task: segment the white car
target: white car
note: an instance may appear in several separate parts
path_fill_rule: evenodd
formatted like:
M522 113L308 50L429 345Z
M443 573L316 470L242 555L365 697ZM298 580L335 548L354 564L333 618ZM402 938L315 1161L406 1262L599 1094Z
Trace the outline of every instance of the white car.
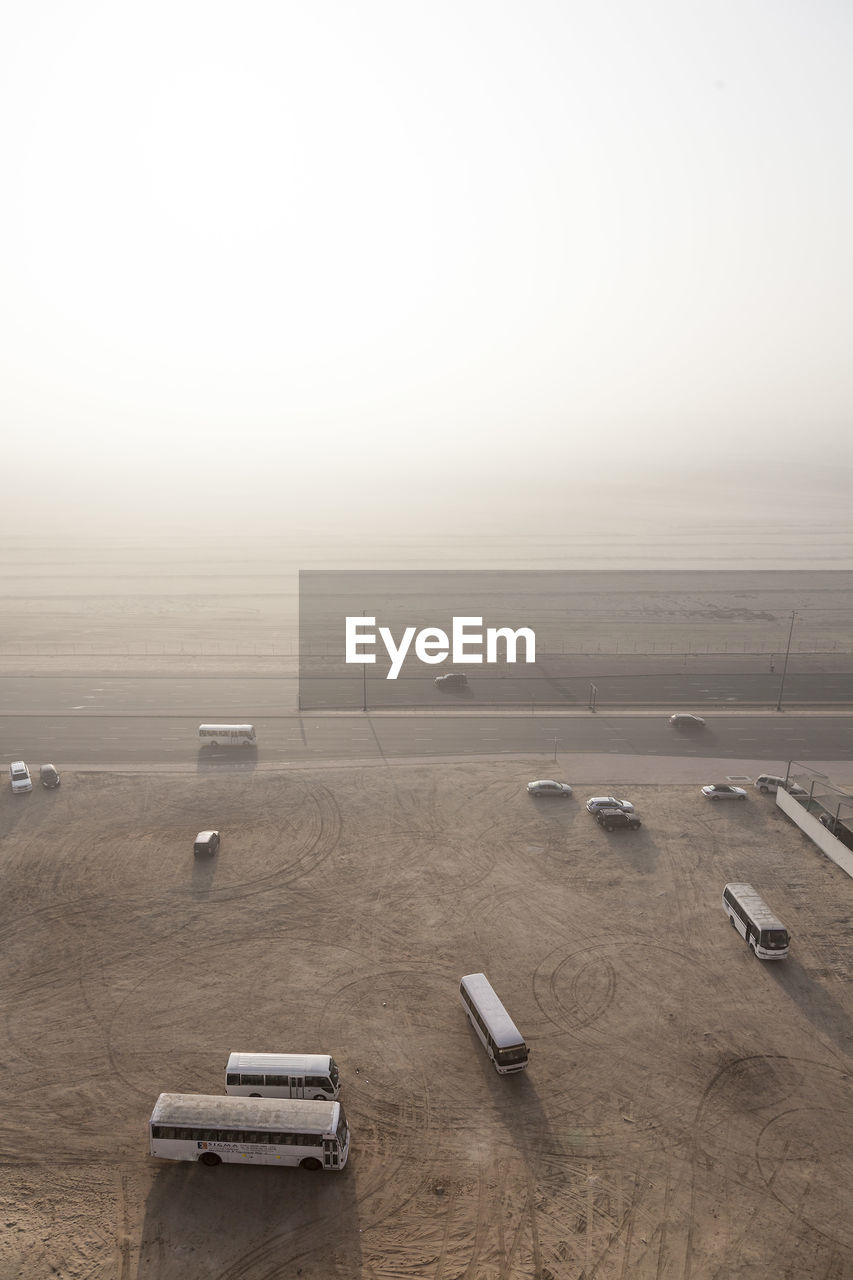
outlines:
M786 784L786 779L779 776L771 775L761 775L755 779L754 786L763 794L769 793L774 794L780 789L786 790L791 794L797 796L808 795L806 789L789 779Z
M25 762L21 761L13 761L10 765L10 780L13 793L20 793L27 792L32 790L32 781L29 771Z
M627 813L634 813L634 807L632 803L628 801L618 799L611 796L596 796L588 799L586 803L586 807L589 812L594 814L603 809L608 808L617 809Z
M701 788L703 795L712 800L727 799L745 800L747 797L747 792L742 788L726 784L709 784Z
M693 713L675 713L669 717L669 723L675 727L680 728L695 728L704 727L706 723L705 719Z
M527 792L536 799L548 796L556 796L564 798L572 797L573 789L568 783L551 780L538 780L527 783Z

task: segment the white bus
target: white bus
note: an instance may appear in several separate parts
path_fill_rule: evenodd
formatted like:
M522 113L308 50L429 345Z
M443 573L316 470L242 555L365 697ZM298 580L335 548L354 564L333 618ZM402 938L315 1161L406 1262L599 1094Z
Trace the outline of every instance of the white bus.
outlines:
M528 1049L520 1033L483 973L465 975L460 982L460 995L463 1006L498 1073L503 1074L524 1070L528 1063Z
M256 733L253 724L203 724L199 726L198 734L200 746L215 748L219 746L246 746L253 747L257 745Z
M788 954L789 936L787 929L775 916L750 884L740 883L729 883L724 888L722 904L732 926L743 936L753 953L761 959L782 959Z
M228 1095L255 1097L307 1098L319 1101L336 1099L340 1092L339 1071L334 1059L328 1055L306 1054L283 1054L232 1052L227 1062L225 1091Z
M298 1166L312 1170L342 1170L347 1162L349 1147L349 1132L342 1105L338 1102L163 1093L159 1097L150 1118L150 1155L167 1159L197 1161L212 1166L223 1162Z

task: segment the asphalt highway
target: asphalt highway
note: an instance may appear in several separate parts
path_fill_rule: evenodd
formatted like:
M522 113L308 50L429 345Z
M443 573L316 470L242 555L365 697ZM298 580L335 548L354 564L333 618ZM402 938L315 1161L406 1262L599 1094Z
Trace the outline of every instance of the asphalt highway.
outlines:
M210 768L293 761L512 754L560 755L582 753L754 760L853 760L853 714L723 713L710 717L704 730L684 733L670 726L665 713L580 713L572 715L535 714L393 713L239 715L257 726L258 750L198 751L197 729L201 715L77 712L71 711L0 716L3 761L24 758L32 767L49 760L61 767L135 767L151 764Z
M255 721L266 715L288 714L297 708L300 696L295 676L274 676L46 675L0 676L0 713L10 715L186 715L201 721ZM466 689L438 690L431 679L389 681L376 678L303 681L301 709L362 711L364 695L371 710L412 708L439 712L489 709L586 708L590 700L591 677L506 679L477 676ZM668 672L595 676L597 708L651 707L699 712L726 706L771 709L777 705L782 682L779 673ZM853 672L791 673L785 678L783 708L853 707Z

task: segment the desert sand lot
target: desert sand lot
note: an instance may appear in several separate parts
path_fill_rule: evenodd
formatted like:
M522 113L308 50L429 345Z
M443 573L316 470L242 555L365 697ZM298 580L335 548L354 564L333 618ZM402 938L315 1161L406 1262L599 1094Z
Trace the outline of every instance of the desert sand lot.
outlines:
M310 1278L344 1280L694 1277L777 1276L837 1280L853 1275L853 996L853 882L807 842L765 796L717 806L704 801L694 786L641 786L629 792L645 823L639 832L603 832L583 807L584 796L608 790L606 777L564 802L529 800L523 786L544 764L501 762L260 771L249 767L181 774L65 773L60 790L0 795L4 1019L1 1276L139 1280ZM338 1062L353 1142L343 1173L164 1162L147 1155L147 1120L159 1091L223 1093L225 1060L230 1050L331 1052ZM488 974L532 1048L528 1072L498 1077L458 1004L458 978L478 969ZM719 899L727 879L751 879L793 933L792 955L782 963L757 962L727 923ZM222 851L210 861L193 859L192 837L207 825L222 828Z
M615 1280L757 1276L853 1278L852 882L757 792L744 804L711 806L692 785L642 785L629 791L645 823L639 833L601 831L582 806L585 795L611 790L604 775L567 802L531 802L523 785L553 765L503 757L497 762L195 769L184 772L65 772L61 789L18 796L0 787L3 1066L0 1280L260 1280L301 1276L315 1280ZM71 546L59 541L0 549L0 669L14 675L143 671L238 675L272 661L292 670L296 637L296 568L348 563L335 549L248 545ZM231 1050L331 1052L340 1065L353 1149L343 1174L169 1163L147 1156L147 1120L159 1092L223 1092L225 1058ZM826 569L809 577L770 574L762 585L708 574L675 582L669 595L586 594L574 631L578 652L647 652L662 641L692 653L782 653L798 609L791 654L848 653L853 581L848 567L814 545L795 567ZM498 1078L463 1015L457 993L461 974L486 971L533 1049L528 1072ZM757 962L727 924L719 900L726 879L752 879L793 933L792 955L780 965ZM221 827L224 845L210 863L193 859L192 837L206 826ZM423 564L467 562L431 543L419 552ZM489 543L466 564L516 564ZM756 564L779 555L779 530L770 530ZM755 543L736 530L731 545L756 560ZM607 543L593 563L608 567L613 548ZM548 563L572 563L565 546Z

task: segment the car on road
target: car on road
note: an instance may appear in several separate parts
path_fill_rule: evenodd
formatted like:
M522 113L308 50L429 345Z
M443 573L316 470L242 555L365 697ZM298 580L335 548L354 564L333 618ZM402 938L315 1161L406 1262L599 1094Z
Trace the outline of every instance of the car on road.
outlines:
M535 798L554 796L568 798L572 796L573 790L570 784L553 780L538 780L527 783L527 793Z
M632 813L635 809L631 802L624 800L620 800L612 796L596 796L588 799L586 803L586 807L589 812L595 814L602 809L615 809Z
M463 673L455 672L449 672L435 677L434 681L435 687L446 689L459 688L463 688L468 686L467 676Z
M43 786L47 788L54 788L60 786L61 777L59 772L52 763L40 765L40 780Z
M607 808L598 810L596 814L596 821L607 831L622 829L637 830L641 825L641 819L634 813L625 811L621 809Z
M700 728L706 725L705 719L693 713L675 713L669 717L669 723L677 728Z
M194 844L194 855L212 855L216 853L220 846L220 834L218 830L201 831L196 837Z
M709 784L701 788L703 795L712 800L718 800L722 799L733 800L745 800L747 797L747 792L742 788L727 784Z
M32 780L27 766L24 761L20 760L11 762L9 767L11 788L13 793L20 793L27 792L32 790Z
M769 793L774 794L780 789L786 790L793 795L804 795L808 794L805 788L796 783L792 780L773 775L760 775L755 779L754 786L763 794Z

